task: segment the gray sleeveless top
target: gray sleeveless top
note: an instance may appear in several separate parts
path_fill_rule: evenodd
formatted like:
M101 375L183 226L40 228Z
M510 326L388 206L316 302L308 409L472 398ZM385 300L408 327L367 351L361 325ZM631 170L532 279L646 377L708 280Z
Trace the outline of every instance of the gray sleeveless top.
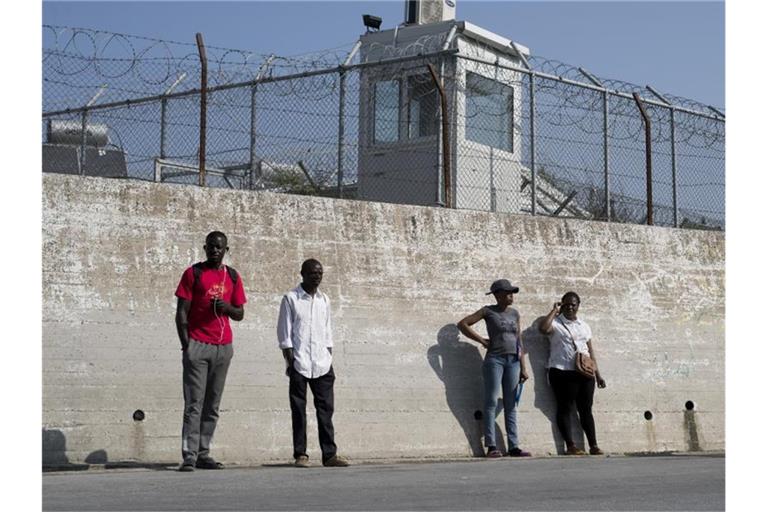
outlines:
M484 318L490 342L488 352L496 355L511 354L515 354L519 355L519 312L515 309L510 307L501 313L497 305L483 307L484 314Z

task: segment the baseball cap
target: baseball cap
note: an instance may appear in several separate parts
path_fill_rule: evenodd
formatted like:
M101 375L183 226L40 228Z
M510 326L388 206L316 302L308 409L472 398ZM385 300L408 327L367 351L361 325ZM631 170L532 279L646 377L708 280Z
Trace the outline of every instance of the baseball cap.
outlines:
M515 293L519 293L519 287L512 285L509 280L505 279L498 279L491 284L490 292L486 293L486 296L499 291L505 291Z

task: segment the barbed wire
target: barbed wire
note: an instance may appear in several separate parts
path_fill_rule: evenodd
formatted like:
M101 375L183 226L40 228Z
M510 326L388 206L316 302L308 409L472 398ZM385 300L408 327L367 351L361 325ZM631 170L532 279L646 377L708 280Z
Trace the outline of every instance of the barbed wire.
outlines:
M104 87L103 100L114 102L138 96L150 96L163 94L178 80L176 91L191 90L198 86L197 78L201 68L196 44L151 38L84 28L50 25L43 25L44 110L51 110L51 105L66 104L69 109L84 105L100 88ZM273 77L337 67L343 62L354 43L342 46L293 56L283 56L215 46L206 46L209 75L209 83L212 87L249 81L261 75ZM298 94L312 92L292 90L287 94Z
M201 72L196 44L83 28L43 24L43 57L44 75L48 83L78 88L82 87L55 77L79 76L90 84L107 85L110 92L161 94L181 76L186 75L186 84L180 85L178 90L194 89L194 79ZM210 86L231 84L249 81L261 75L272 77L296 74L338 67L344 62L355 43L350 43L333 48L289 56L281 56L245 50L206 45L209 68ZM440 51L445 45L447 33L439 33L421 37L407 45L372 43L365 50L364 54L356 57L358 63L370 63L423 55ZM590 85L579 67L546 57L531 55L527 59L533 70ZM659 101L646 87L619 80L596 77L606 88L627 94L637 93L647 100ZM661 94L672 104L704 113L711 113L710 107L697 101L666 93ZM492 50L488 45L476 44L463 50L470 56L482 57ZM562 101L570 103L583 99L584 95L575 95ZM119 87L108 82L121 78ZM421 76L424 81L430 76Z

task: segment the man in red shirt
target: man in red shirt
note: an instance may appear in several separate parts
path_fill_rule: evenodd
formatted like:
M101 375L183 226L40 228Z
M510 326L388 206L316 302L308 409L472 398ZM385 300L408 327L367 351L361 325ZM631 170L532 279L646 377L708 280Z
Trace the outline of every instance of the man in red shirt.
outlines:
M204 247L207 260L187 268L183 274L176 291L177 303L176 323L182 351L184 408L182 438L182 462L179 471L194 471L195 467L205 469L223 469L223 465L210 456L210 445L217 423L219 406L223 392L227 373L233 353L232 336L229 319L239 321L243 319L246 300L242 281L235 270L223 264L223 259L228 250L226 234L214 230L207 235Z

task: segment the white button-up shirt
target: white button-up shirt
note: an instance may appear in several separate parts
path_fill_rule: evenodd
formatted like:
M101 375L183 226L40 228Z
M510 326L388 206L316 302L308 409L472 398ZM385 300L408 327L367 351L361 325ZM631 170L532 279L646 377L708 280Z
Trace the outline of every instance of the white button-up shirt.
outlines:
M575 370L576 351L574 347L573 339L579 352L589 355L588 344L592 337L592 333L591 329L587 323L581 319L577 319L573 321L567 319L562 313L556 317L552 323L553 331L549 336L550 348L550 355L547 367L563 370Z
M294 369L307 378L317 378L327 374L331 367L332 359L330 349L333 345L331 327L331 311L330 302L327 296L318 289L313 296L309 294L299 285L284 295L281 303L277 326L277 336L280 349L292 348L294 357Z

